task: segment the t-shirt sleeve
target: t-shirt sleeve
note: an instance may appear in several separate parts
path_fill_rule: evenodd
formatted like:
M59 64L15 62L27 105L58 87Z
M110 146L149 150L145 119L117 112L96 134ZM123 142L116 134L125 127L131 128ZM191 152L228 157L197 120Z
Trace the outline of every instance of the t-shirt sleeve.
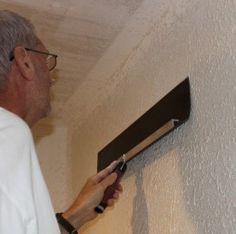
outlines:
M24 221L19 209L12 199L0 188L0 233L3 234L24 234L27 232L24 223Z
M36 153L31 132L28 126L21 119L10 113L0 109L0 234L59 234L59 230L54 213L48 191L41 172Z

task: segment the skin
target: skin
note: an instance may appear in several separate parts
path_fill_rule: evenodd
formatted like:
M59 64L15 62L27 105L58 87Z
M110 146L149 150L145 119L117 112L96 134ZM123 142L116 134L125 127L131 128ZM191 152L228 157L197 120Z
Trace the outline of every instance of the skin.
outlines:
M42 118L47 116L51 109L50 102L50 94L49 92L51 84L49 73L46 63L46 56L28 52L21 46L17 46L14 50L14 59L11 65L11 69L6 83L5 88L0 95L0 105L4 108L16 114L22 118L31 127ZM42 43L38 44L37 49L41 50L46 51L46 50Z
M46 56L41 54L26 51L23 46L16 46L13 52L14 56L14 60L12 61L10 71L3 90L0 93L0 106L14 113L23 119L31 127L35 124L42 118L46 117L50 112L51 108L50 101L50 88L52 84L51 81L50 76L46 62ZM116 179L116 174L112 172L118 163L115 160L111 165L95 175L89 178L75 200L68 209L63 212L63 216L75 227L78 229L85 223L97 217L97 215L94 209L101 201L104 195L104 191L109 185L113 184ZM116 199L117 200L122 189L121 185L119 185L112 198L108 202L108 206L113 206ZM35 49L41 51L48 52L40 39ZM62 234L67 232L61 230Z

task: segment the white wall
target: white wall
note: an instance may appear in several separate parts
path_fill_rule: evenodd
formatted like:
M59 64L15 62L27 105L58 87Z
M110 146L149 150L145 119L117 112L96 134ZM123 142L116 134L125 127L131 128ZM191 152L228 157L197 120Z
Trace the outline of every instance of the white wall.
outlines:
M97 152L113 139L187 76L190 76L192 100L192 113L189 121L174 132L149 148L130 163L128 171L123 181L124 192L114 209L110 209L96 221L84 228L82 233L87 234L95 233L100 234L162 234L169 233L188 234L197 233L232 234L236 232L235 198L236 138L235 130L236 124L236 55L236 2L232 0L159 1L150 0L145 1L125 30L117 39L107 53L94 69L83 86L83 99L78 99L81 89L68 105L74 108L74 122L70 125L74 133L72 142L74 193L81 187L85 179L96 171ZM101 82L103 86L96 88ZM117 61L123 61L122 66ZM81 102L85 100L88 106Z
M64 211L69 206L73 199L72 192L72 183L71 164L71 160L68 154L68 131L65 125L61 121L55 120L49 118L42 121L34 127L33 132L37 150L39 161L46 183L48 187L51 198L55 211L58 212Z

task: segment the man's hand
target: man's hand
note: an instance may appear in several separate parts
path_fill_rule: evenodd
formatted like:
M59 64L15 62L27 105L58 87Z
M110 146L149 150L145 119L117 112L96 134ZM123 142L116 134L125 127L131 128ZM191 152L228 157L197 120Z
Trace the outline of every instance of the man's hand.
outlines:
M73 225L78 229L85 223L95 218L96 218L97 214L94 210L95 206L96 208L102 200L105 191L108 186L113 184L117 177L117 173L111 173L119 163L118 161L115 161L106 168L95 175L89 178L76 199L69 209L63 213L63 217L65 218ZM112 198L108 202L108 206L113 206L116 199L117 200L122 189L121 185L119 185Z

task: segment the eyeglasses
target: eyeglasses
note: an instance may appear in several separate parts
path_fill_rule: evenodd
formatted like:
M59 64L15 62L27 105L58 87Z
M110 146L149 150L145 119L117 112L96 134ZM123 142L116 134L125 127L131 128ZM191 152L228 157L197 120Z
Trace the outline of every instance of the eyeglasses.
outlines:
M47 55L47 63L46 61L48 68L48 70L51 71L56 67L57 63L57 59L58 55L53 54L45 52L32 49L28 48L25 48L25 50L41 54L46 55ZM12 51L9 58L11 62L14 58L14 55Z

